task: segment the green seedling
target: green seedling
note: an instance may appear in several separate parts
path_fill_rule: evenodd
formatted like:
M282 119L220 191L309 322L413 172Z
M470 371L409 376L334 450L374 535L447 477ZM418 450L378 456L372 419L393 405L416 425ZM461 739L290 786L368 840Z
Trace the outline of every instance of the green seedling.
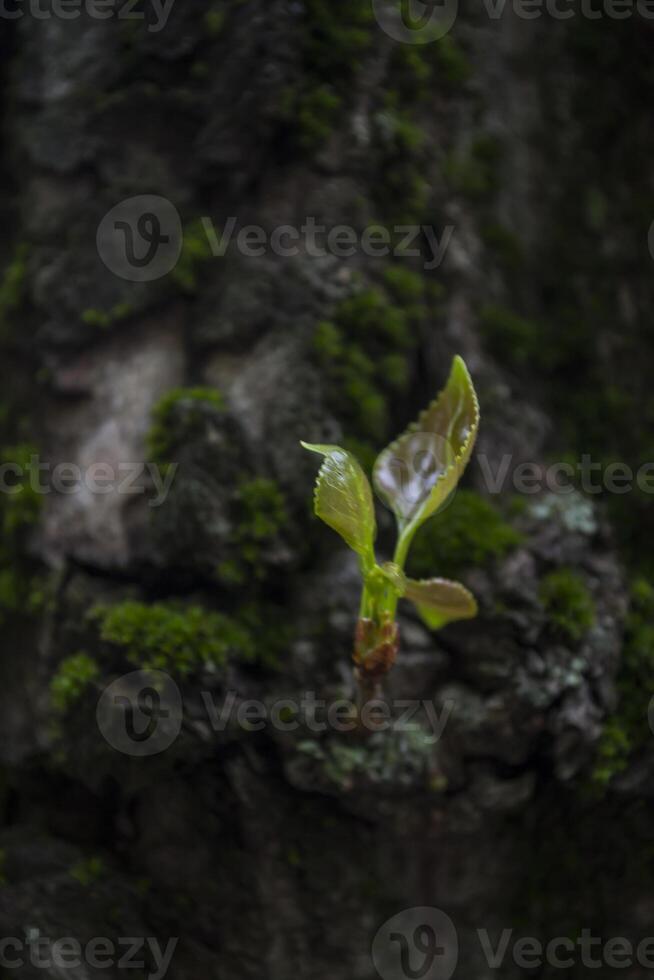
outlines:
M358 556L363 582L360 610L355 635L353 660L361 694L366 698L377 692L382 678L393 666L399 649L399 631L395 616L400 597L413 601L421 618L432 629L438 629L451 622L474 617L478 607L472 594L462 584L438 577L419 581L408 578L403 570L412 541L420 526L448 503L470 458L479 426L479 407L472 381L462 358L456 356L445 388L409 428L380 454L373 467L373 483L378 496L394 513L399 533L392 562L378 563L375 552L376 523L372 490L364 471L353 454L337 446L302 443L303 447L324 457L316 482L314 498L314 512L343 538Z

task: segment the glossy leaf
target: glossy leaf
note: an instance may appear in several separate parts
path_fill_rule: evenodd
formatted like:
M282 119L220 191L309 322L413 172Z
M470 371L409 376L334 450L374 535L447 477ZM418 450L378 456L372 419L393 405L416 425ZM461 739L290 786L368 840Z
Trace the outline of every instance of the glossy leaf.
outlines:
M407 579L405 597L413 602L425 623L432 629L439 629L451 621L474 618L478 611L477 603L473 595L460 583L440 578L419 581Z
M395 512L401 531L408 527L417 528L441 506L458 483L472 452L479 423L479 406L471 379L463 360L457 356L453 362L449 378L445 387L434 401L404 433L381 453L374 466L373 481L378 495Z
M309 444L302 442L302 447L325 457L319 472L314 493L314 508L317 515L343 538L346 542L361 558L366 569L374 564L373 544L376 532L373 497L369 482L355 456L338 446Z

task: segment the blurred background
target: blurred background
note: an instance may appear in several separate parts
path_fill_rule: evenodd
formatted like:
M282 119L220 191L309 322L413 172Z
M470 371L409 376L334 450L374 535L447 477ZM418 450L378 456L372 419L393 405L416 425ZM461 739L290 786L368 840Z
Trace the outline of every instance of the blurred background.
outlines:
M651 686L654 679L654 400L652 396L654 6L646 0L384 2L365 0L7 0L1 7L0 282L0 568L1 680L0 973L18 977L111 978L131 968L138 977L297 980L430 980L585 976L588 968L638 979L654 967ZM442 726L427 712L364 738L313 724L306 703L353 697L351 654L360 587L355 557L311 512L316 464L298 441L341 443L367 467L444 385L453 355L463 355L477 388L483 418L476 453L453 500L417 537L408 568L415 576L446 575L463 581L479 599L478 619L430 633L408 609L400 617L402 651L384 689L389 705L431 706ZM379 554L392 554L392 519L379 508Z

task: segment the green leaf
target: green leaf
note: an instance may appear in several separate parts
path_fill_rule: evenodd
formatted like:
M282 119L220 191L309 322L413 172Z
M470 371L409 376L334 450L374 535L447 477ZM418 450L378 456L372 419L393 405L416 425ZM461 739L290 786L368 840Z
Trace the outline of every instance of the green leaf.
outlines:
M474 618L479 610L474 596L460 583L440 578L418 581L407 578L405 597L415 604L424 622L432 629L438 629L452 621Z
M373 542L376 534L376 525L372 492L367 478L355 456L338 446L309 444L302 442L302 446L308 450L323 455L325 459L320 468L314 494L314 508L317 515L341 536L352 549L361 557L364 568L371 568L374 564Z
M468 462L475 442L479 421L479 407L472 381L462 358L458 356L454 358L447 384L434 401L402 435L379 455L373 470L373 481L378 495L394 511L401 531L410 528L414 531L442 505L456 486Z

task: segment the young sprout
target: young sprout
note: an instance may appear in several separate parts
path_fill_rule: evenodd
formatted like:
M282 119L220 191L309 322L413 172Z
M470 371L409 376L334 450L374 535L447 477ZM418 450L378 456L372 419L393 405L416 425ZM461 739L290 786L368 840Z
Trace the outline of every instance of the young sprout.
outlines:
M462 584L439 578L418 581L408 578L403 571L411 543L420 526L445 505L455 489L470 458L479 426L479 407L472 381L462 357L456 356L445 388L411 426L379 455L373 467L373 482L378 496L395 514L399 534L392 562L377 563L374 548L376 525L372 491L367 477L353 454L337 446L302 443L303 447L324 457L317 479L314 497L314 512L346 541L358 556L363 582L361 605L355 635L353 660L362 698L366 699L378 691L380 680L393 667L399 647L399 632L395 614L400 597L413 601L422 619L433 630L453 621L475 617L477 610L476 600Z

